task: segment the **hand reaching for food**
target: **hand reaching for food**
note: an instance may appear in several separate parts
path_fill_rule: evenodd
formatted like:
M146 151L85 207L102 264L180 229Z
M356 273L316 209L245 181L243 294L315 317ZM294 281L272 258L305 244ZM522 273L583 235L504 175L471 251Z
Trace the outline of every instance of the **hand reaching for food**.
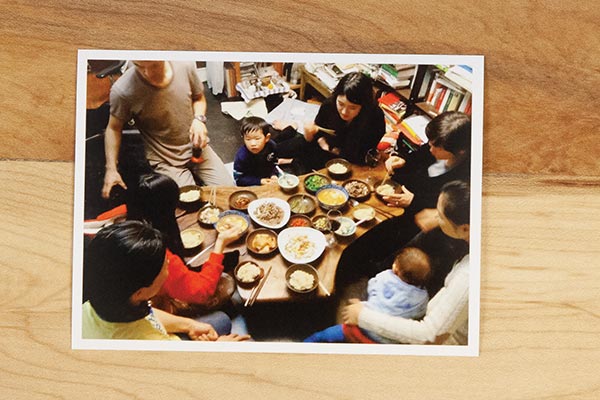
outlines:
M414 198L414 193L410 192L404 185L400 188L402 189L402 193L397 193L388 195L383 197L383 200L386 201L388 206L393 207L401 207L405 208L409 206L412 202Z
M387 171L391 174L397 169L401 168L406 164L406 160L398 156L390 156L385 162L385 166Z

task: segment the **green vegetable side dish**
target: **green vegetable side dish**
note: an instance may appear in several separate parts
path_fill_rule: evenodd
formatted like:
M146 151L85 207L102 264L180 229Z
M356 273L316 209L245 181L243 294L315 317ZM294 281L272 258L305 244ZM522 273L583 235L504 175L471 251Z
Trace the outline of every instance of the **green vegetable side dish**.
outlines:
M329 183L329 181L325 177L318 175L312 175L307 178L305 182L305 186L307 190L315 192L320 188L325 185Z

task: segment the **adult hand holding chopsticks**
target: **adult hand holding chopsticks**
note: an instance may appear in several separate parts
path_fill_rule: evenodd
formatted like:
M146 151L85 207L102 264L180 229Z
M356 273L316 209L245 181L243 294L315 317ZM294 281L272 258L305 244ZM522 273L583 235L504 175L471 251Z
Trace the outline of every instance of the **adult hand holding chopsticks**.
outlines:
M392 155L385 162L386 171L390 174L394 174L394 170L401 168L406 164L406 160L398 156Z
M414 193L410 192L404 185L400 188L402 189L402 193L396 193L391 195L383 196L383 200L387 203L388 206L395 207L401 207L405 208L409 206L412 202L414 198Z

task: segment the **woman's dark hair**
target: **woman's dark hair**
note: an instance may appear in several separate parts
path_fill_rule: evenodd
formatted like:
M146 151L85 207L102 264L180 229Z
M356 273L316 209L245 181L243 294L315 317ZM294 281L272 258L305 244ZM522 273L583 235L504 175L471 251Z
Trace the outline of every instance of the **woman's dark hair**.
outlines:
M254 116L246 117L242 120L240 128L240 133L243 138L247 134L253 131L257 130L261 130L265 136L269 133L269 129L270 125L262 118Z
M359 105L362 107L361 112L369 110L375 107L375 98L373 92L373 87L371 79L362 73L358 72L353 72L345 75L341 78L330 97L331 101L335 102L338 96L343 95L351 102Z
M140 221L126 221L106 227L99 231L89 245L85 252L83 272L83 281L84 299L89 300L93 308L103 320L111 322L129 322L145 317L148 313L148 306L146 302L136 305L130 303L130 298L138 289L151 286L161 270L164 262L166 248L163 242L161 233L148 224Z
M466 113L452 111L442 113L437 116L427 124L425 131L430 143L436 146L444 149L457 156L462 151L469 155L471 144L471 122L470 118Z
M127 196L127 219L131 220L146 221L150 223L163 234L166 245L170 251L182 257L184 250L180 232L175 215L175 211L178 203L179 195L179 188L175 181L165 175L153 173L143 175L139 178L137 186L130 187Z
M443 213L450 221L456 225L470 224L470 188L468 184L462 181L452 181L447 183L442 187L440 197L443 193L445 196L445 200L443 203Z

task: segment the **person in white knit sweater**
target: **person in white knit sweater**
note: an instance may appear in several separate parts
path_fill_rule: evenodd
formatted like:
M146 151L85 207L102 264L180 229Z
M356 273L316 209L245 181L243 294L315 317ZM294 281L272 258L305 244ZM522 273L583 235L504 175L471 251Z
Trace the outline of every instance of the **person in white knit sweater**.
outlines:
M366 307L357 299L352 299L350 304L343 309L343 320L345 324L356 325L397 343L424 344L432 343L441 344L452 344L467 345L468 339L469 262L468 254L455 264L445 280L444 287L429 301L426 313L423 319L419 321L400 317L393 317ZM438 222L441 229L447 236L469 242L470 234L470 188L465 182L453 181L443 187L437 203Z

